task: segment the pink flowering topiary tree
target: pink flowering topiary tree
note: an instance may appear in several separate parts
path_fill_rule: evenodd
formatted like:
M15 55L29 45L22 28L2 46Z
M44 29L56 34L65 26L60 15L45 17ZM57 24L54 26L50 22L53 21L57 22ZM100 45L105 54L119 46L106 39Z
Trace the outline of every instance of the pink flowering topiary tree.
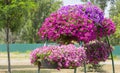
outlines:
M109 43L105 43L99 39L110 35L114 33L115 31L115 26L114 22L110 19L104 17L104 14L102 10L98 7L90 3L86 3L88 4L74 5L64 6L57 11L53 13L48 17L45 20L39 30L38 33L41 39L46 40L46 39L52 41L56 42L60 44L64 44L65 45L55 46L50 46L38 48L31 53L31 63L36 64L38 63L38 59L46 60L51 63L53 63L51 62L57 63L58 69L61 68L72 68L80 66L83 64L83 61L87 63L93 64L97 64L101 61L104 61L108 59L109 55L112 51L112 47L110 47ZM73 45L67 45L74 43L71 41L74 41L78 43L81 42L83 42L83 47L79 48L77 48ZM91 41L94 41L94 43L91 43ZM42 58L41 56L42 54Z
M59 42L63 42L65 45L65 43L67 44L71 43L72 40L74 40L78 42L81 41L85 43L89 43L87 42L97 39L99 37L101 37L112 34L115 32L115 25L111 20L104 17L104 14L102 10L96 6L95 6L90 3L86 3L88 4L78 5L74 5L64 6L58 10L59 11L53 13L47 18L45 20L42 26L39 30L38 32L39 36L43 39L46 39Z

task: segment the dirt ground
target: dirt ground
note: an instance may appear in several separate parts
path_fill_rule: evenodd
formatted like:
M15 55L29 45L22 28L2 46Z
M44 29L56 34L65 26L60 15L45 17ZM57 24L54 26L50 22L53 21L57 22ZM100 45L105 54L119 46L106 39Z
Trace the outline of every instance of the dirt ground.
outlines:
M37 66L35 66L31 64L30 65L29 55L27 54L11 54L11 68L12 66L11 70L12 68L12 73L37 73ZM98 72L86 72L89 73L113 73L112 70L112 64L111 60L107 60L106 62L101 62L100 65L103 65L102 69ZM0 73L7 73L7 55L3 53L0 53ZM59 71L55 69L41 69L41 73L74 73L74 69L62 69ZM114 60L115 66L115 73L120 73L120 60ZM79 67L78 69L77 67L77 72L75 73L84 73L83 70L84 70L83 67Z

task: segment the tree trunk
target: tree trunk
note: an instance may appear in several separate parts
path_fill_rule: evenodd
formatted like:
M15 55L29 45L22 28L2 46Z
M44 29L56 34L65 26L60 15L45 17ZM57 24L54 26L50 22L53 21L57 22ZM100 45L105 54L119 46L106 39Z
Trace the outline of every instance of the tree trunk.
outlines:
M7 15L6 20L6 46L7 50L8 62L8 73L11 73L11 67L10 60L10 56L9 43L9 17ZM5 0L4 3L5 1L5 5L9 5L11 1L12 0Z
M7 26L6 31L6 42L7 50L8 62L8 73L11 73L11 69L10 58L10 54L9 41L9 28Z

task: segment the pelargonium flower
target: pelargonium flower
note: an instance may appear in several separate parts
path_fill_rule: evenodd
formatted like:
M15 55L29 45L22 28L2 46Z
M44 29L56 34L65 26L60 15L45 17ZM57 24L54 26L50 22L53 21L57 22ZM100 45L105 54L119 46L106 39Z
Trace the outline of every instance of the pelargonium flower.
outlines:
M66 68L73 68L77 67L82 66L83 62L85 61L86 57L85 51L83 47L77 47L71 44L67 45L55 46L48 46L39 48L39 52L38 53L38 49L35 49L31 54L31 63L33 64L37 64L38 60L39 59L44 60L42 61L47 60L49 65L49 63L52 64L57 64L57 69ZM32 54L36 51L37 51L36 55L34 55ZM38 58L33 58L36 57ZM49 55L48 53L49 51Z
M88 63L93 64L97 64L102 61L106 61L108 58L110 54L113 49L113 48L106 43L98 41L93 41L95 42L88 43L84 46L88 49L86 49L86 54L88 62Z

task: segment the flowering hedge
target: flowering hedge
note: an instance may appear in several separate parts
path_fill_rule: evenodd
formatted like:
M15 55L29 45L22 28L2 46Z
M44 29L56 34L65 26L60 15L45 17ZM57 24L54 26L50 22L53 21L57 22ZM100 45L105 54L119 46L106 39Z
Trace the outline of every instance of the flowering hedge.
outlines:
M73 68L77 67L82 66L82 65L85 60L86 56L85 51L83 47L75 47L74 45L70 44L68 45L54 46L49 46L41 47L36 49L31 52L31 63L33 64L37 64L39 59L43 60L47 60L49 63L54 64L52 63L57 64L58 68L57 66L57 69L64 68Z
M42 39L46 39L46 38L53 41L57 41L61 42L62 41L65 45L65 42L69 42L66 44L68 44L73 40L77 41L77 42L81 41L86 43L95 39L98 37L101 37L112 34L115 32L115 25L111 20L104 17L104 14L102 10L96 6L95 6L90 3L86 3L88 4L78 5L74 5L64 6L58 10L59 11L53 13L47 18L45 20L41 28L40 28L38 33Z

